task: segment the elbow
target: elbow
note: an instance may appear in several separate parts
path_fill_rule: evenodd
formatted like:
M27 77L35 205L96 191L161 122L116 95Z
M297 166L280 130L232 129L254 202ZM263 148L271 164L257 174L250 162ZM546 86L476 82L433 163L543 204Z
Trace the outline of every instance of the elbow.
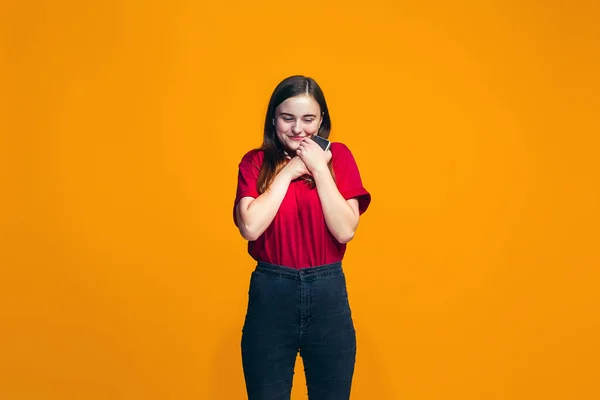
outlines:
M239 227L240 232L243 238L248 241L253 241L257 240L260 236L261 232L254 230L250 227L246 226L243 226Z
M338 229L334 229L330 231L336 240L341 244L345 244L349 242L354 238L356 230L358 224L357 223L353 224L343 227L338 227Z
M251 233L243 232L242 231L242 236L245 240L249 241L253 241L257 240L259 236Z
M345 244L351 241L354 237L355 232L354 231L350 231L345 233L336 235L336 237L335 237L338 242L342 244Z
M236 225L241 235L245 240L250 241L255 241L260 236L261 232L258 232L256 228L250 224L245 221L241 215L237 215L236 221Z

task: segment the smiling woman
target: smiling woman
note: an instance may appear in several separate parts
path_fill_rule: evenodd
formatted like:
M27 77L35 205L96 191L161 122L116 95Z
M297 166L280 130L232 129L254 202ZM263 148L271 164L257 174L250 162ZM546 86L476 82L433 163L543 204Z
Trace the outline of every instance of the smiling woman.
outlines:
M258 183L259 192L263 193L270 185L279 172L293 156L297 154L300 142L307 138L317 136L328 139L331 128L331 121L324 94L314 79L298 76L292 76L281 82L275 90L269 103L265 120L263 144L261 149L265 154L265 158L259 174ZM300 177L310 182L308 171ZM330 172L335 177L331 163L328 163ZM308 184L314 189L314 184Z
M319 129L322 122L322 118L319 105L309 94L305 95L300 95L289 98L277 107L274 123L276 126L277 137L286 149L297 150L299 144L305 137L309 137L315 135Z
M273 92L266 115L263 146L244 155L239 166L237 194L234 204L234 220L244 238L248 240L248 252L258 263L251 277L248 308L242 336L242 359L249 400L274 399L289 399L296 357L299 351L304 362L309 398L315 400L330 398L349 399L356 352L356 339L341 262L348 242L353 238L361 215L369 207L371 196L363 186L357 166L350 150L343 143L333 143L326 152L311 137L329 138L331 121L323 92L313 79L302 76L292 76L282 81Z

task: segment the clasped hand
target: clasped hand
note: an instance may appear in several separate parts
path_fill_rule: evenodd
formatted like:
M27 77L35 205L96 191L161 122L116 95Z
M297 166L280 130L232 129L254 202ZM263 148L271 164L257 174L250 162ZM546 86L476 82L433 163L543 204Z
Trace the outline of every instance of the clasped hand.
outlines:
M291 158L285 168L291 172L292 180L304 175L313 175L320 170L327 169L327 166L332 157L331 150L325 151L315 142L308 138L306 138L301 141L297 150L296 151L296 157Z

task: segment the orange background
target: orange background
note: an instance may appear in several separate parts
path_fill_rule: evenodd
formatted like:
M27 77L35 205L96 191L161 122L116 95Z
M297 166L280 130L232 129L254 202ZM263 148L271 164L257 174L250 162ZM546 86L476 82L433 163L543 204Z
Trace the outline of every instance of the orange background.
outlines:
M0 399L20 399L244 399L239 344L252 262L230 216L239 160L246 150L259 145L268 96L281 78L298 73L315 77L327 94L333 121L332 140L345 142L353 151L373 200L347 253L345 264L359 347L352 399L469 400L516 399L600 399L599 190L599 7L596 1L394 2L283 2L101 1L11 2L1 4L0 166L2 183L0 277ZM301 361L297 364L293 399L306 398Z

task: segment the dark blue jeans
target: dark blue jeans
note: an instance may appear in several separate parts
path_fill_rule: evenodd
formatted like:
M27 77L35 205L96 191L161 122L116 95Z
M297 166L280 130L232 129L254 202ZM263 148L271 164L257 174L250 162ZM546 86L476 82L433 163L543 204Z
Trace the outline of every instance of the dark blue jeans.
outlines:
M349 400L356 353L356 337L347 295L345 277L340 263L296 270L296 269L259 262L251 276L248 308L244 324L241 344L244 375L249 400L289 400L295 363L298 351L303 358L309 400Z

